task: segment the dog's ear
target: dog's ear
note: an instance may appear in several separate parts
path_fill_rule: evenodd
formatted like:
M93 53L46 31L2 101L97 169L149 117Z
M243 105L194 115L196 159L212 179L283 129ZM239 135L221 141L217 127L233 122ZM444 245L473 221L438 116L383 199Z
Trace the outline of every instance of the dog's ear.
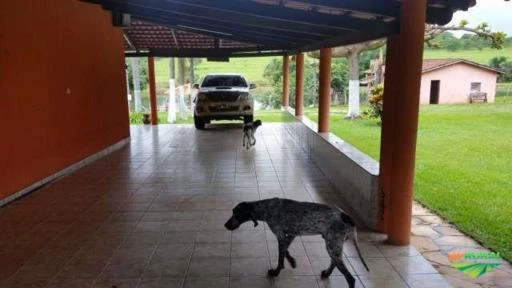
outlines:
M252 204L245 202L240 203L240 205L245 212L247 216L248 215L250 220L252 220L254 224L254 227L258 226L258 221L257 223L254 207Z
M258 223L256 219L254 211L253 211L251 212L250 213L252 222L253 220L254 226L254 227L258 226Z

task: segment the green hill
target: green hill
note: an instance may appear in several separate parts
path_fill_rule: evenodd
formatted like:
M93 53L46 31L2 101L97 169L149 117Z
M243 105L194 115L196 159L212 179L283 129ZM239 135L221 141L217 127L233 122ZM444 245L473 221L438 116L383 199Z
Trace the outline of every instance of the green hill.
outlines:
M426 49L424 53L424 59L436 59L457 58L461 58L469 60L483 64L488 65L490 60L494 57L501 56L507 57L512 61L512 47L507 47L502 49L498 50L497 49L485 48L481 50L476 49L466 50L460 50L452 52L444 49Z
M209 62L202 58L200 63L196 65L195 69L197 79L209 73L229 73L227 72L236 73L242 73L250 82L260 84L264 83L263 73L266 66L273 57L255 57L251 58L231 58L229 62ZM158 83L167 82L169 75L169 63L168 59L163 58L155 60L155 64L156 80Z
M209 73L228 72L244 74L248 80L261 86L268 86L267 82L263 77L263 73L267 65L273 57L255 57L251 58L231 58L229 62L209 62L202 58L195 68L196 74L196 83L200 77ZM508 47L499 50L488 48L480 50L476 49L468 50L461 50L453 52L443 49L426 49L424 53L424 59L463 58L483 64L488 64L490 59L497 56L502 56L509 57L512 61L512 47ZM167 86L169 74L169 61L165 58L157 58L155 62L156 78L158 86Z

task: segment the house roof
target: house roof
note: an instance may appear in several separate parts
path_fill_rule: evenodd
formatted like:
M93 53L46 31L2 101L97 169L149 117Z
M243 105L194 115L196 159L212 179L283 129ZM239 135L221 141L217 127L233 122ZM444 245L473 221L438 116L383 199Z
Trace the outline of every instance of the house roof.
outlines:
M427 59L423 61L422 72L423 73L429 72L447 67L453 65L460 63L462 63L477 67L483 69L493 71L491 72L501 73L501 71L496 69L489 66L483 65L469 60L463 59Z
M395 0L224 0L80 0L100 5L104 9L112 12L113 25L123 28L125 39L125 52L127 56L227 57L236 57L266 55L280 55L317 50L324 47L332 47L346 45L381 38L398 32L401 15L401 2ZM451 21L454 11L465 10L476 4L476 0L428 0L426 23L443 25Z

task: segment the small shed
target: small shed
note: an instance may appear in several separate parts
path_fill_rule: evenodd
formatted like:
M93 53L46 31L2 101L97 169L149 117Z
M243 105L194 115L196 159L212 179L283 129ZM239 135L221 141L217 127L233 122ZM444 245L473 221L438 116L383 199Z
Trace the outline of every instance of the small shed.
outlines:
M441 104L470 103L478 101L493 103L495 99L497 78L499 71L491 67L463 59L432 59L423 61L420 96L420 104Z

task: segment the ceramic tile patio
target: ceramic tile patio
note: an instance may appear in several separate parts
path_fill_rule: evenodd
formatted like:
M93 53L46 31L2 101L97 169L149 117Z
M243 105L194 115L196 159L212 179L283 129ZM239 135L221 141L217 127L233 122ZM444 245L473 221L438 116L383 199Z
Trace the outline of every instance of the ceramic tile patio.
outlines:
M1 209L0 216L0 287L11 287L264 287L347 287L345 280L337 270L328 280L319 279L319 273L330 263L320 237L300 237L295 240L290 250L299 263L297 269L286 268L276 280L267 280L266 270L276 263L276 240L265 225L255 227L247 224L232 233L224 229L223 224L230 217L232 207L240 201L279 197L343 205L341 198L320 171L286 133L282 124L265 124L258 131L256 147L248 151L241 147L240 126L217 126L205 131L197 131L190 126L135 126L131 128L132 141L130 145ZM347 243L344 256L349 270L356 276L358 287L450 287L436 271L413 247L391 247L382 243L383 236L362 231L359 236L364 256L372 272L365 271L355 254L353 246Z

